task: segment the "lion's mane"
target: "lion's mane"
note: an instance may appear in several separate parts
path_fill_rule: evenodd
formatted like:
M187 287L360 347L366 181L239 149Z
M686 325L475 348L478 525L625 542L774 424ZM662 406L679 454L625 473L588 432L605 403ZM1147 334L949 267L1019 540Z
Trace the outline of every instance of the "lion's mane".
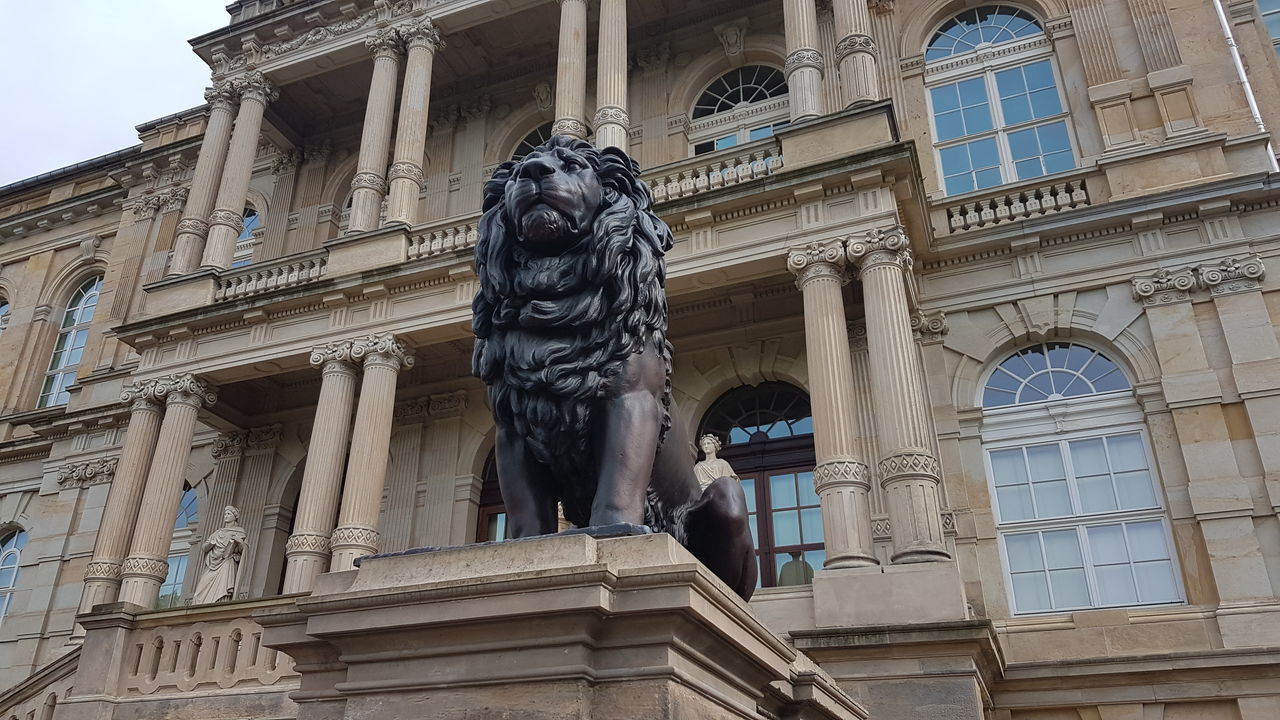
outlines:
M629 356L650 347L659 353L666 365L668 382L663 398L662 438L669 427L671 347L667 339L664 254L673 246L670 230L651 210L651 197L634 161L616 148L597 149L586 142L555 135L541 149L568 148L589 161L603 188L603 202L592 224L577 243L555 256L539 256L525 251L515 239L515 221L505 207L505 185L521 164L512 160L499 166L484 187L483 213L475 255L480 288L473 302L474 347L473 372L488 385L491 408L497 422L509 427L526 442L536 460L552 469L567 519L579 526L587 525L597 483L592 412Z

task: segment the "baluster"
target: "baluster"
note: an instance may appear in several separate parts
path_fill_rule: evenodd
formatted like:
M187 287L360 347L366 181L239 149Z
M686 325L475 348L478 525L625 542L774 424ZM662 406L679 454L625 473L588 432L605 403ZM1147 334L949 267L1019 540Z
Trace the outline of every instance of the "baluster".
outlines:
M710 189L716 189L723 186L725 182L725 178L723 172L723 167L722 163L717 161L711 165L710 176Z

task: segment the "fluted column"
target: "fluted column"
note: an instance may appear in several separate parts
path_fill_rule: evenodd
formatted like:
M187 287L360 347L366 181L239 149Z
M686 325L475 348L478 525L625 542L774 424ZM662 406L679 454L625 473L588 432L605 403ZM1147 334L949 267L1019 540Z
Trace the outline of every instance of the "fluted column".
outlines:
M950 559L943 538L939 493L940 466L932 448L927 412L920 405L925 396L923 374L917 358L906 297L905 272L911 261L905 229L897 225L867 232L865 236L850 238L847 247L849 259L858 265L863 288L873 405L876 419L876 435L881 454L877 468L888 506L894 551L891 560L895 563L929 562Z
M205 90L205 97L210 106L210 116L206 125L183 215L177 227L173 257L166 275L173 276L193 272L201 262L209 229L208 219L219 187L229 147L235 109L239 99L239 90L231 81L222 81Z
M859 455L859 434L853 385L852 364L841 288L847 281L844 269L846 258L843 243L816 243L789 252L788 267L797 277L797 285L803 293L806 351L817 463L814 472L815 489L820 499L826 548L825 568L855 567L879 564L873 554L870 521L868 468Z
M792 122L808 119L824 114L823 91L822 81L824 69L823 57L818 49L818 32L816 8L814 0L783 0L785 35L788 54L784 64L789 90L791 118Z
M397 375L402 367L412 367L413 359L406 347L389 334L384 333L353 341L351 353L354 359L363 359L363 376L337 526L332 535L330 572L351 569L355 558L376 552L379 546L378 518L388 462Z
M311 591L316 576L328 568L330 541L342 486L343 461L351 438L351 421L357 370L351 354L352 342L339 342L313 349L310 360L313 366L323 367L322 380L294 522L294 529L285 547L286 565L283 589L284 594Z
M126 438L103 512L91 560L85 571L85 584L79 609L81 613L87 612L95 605L115 602L119 594L122 564L130 548L130 543L140 512L144 487L156 445L163 411L155 392L155 381L136 381L121 394L122 402L130 404L130 416Z
M860 103L877 100L881 97L877 64L876 45L871 34L872 25L867 3L863 0L834 0L832 4L835 29L837 39L835 60L839 77L843 107L847 108Z
M626 0L601 0L597 68L597 110L594 123L595 129L595 143L599 148L614 147L627 151L629 138L628 93L627 9Z
M164 376L155 381L154 395L165 398L165 409L140 506L146 510L138 516L129 553L122 567L122 582L118 600L148 607L154 606L168 570L168 558L174 522L183 490L183 483L198 414L202 405L213 405L217 394L202 381L189 374Z
M419 197L425 182L423 160L428 128L428 117L433 61L436 52L444 46L438 31L428 17L414 24L399 29L407 49L407 57L393 159L389 174L389 204L388 221L415 224L417 220Z
M252 71L234 82L240 94L240 103L214 210L209 217L209 233L201 263L202 267L225 269L230 267L237 239L243 229L243 215L248 189L257 152L261 127L266 105L278 98L278 92L260 71Z
M396 83L403 46L398 31L393 28L386 28L373 33L366 41L366 45L374 54L374 64L362 133L356 173L352 181L352 201L348 232L354 233L376 229L379 225L382 201L387 188L385 179L396 97Z
M585 123L587 6L587 0L559 0L561 10L560 19L555 106L556 117L551 131L556 134L585 139L589 131Z

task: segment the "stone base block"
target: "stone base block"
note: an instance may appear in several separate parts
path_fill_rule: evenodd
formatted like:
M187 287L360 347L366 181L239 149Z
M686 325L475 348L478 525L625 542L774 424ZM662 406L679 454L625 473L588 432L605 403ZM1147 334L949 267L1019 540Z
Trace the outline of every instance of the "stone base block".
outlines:
M583 533L365 558L357 570L321 576L311 597L297 598L295 608L272 609L254 617L265 629L264 644L294 656L303 688L292 696L299 705L299 720L383 720L424 717L440 720L524 719L551 720L799 718L853 720L867 716L815 663L764 628L744 603L667 534L597 538Z
M956 562L937 562L858 568L822 570L814 574L813 587L815 623L817 627L855 627L960 621L968 618L963 587Z

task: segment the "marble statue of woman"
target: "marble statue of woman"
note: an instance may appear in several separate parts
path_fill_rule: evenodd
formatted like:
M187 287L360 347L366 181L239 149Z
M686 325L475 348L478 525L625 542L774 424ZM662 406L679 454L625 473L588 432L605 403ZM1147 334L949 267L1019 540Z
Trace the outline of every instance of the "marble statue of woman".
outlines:
M694 469L695 475L700 487L704 489L719 477L729 477L736 480L740 478L726 460L717 457L716 453L721 449L722 445L719 439L713 435L705 434L699 440L699 446L705 455L705 459L695 464Z
M246 532L238 523L240 515L238 509L232 506L226 506L223 517L224 526L213 532L203 543L203 570L198 580L191 599L192 604L214 603L235 598L240 563L244 548Z

